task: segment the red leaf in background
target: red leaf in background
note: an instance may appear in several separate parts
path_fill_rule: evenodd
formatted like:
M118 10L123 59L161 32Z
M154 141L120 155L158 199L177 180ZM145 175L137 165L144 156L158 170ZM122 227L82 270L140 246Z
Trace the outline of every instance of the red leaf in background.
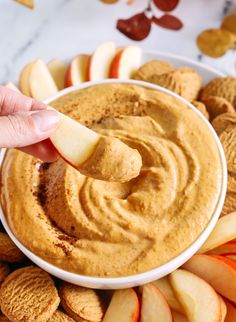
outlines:
M153 0L154 3L157 8L165 12L171 11L175 9L179 2L179 0Z
M152 22L153 22L158 25L164 28L174 30L178 30L182 28L183 26L183 25L182 21L178 18L172 15L168 14L164 14L162 17L158 18L154 16L152 18Z
M127 19L120 19L117 21L117 25L116 27L118 30L129 38L133 40L140 41L144 39L149 35L151 28L151 20L146 16L145 11L141 13L137 14Z

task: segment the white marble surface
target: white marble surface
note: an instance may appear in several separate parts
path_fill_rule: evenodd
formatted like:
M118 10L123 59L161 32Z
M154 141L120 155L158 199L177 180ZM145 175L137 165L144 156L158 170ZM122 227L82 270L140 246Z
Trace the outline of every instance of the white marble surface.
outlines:
M158 50L184 55L215 67L228 74L236 76L236 51L228 52L223 58L213 59L200 55L195 43L195 38L202 29L219 27L225 6L230 11L236 10L236 0L181 0L179 5L172 13L177 15L184 23L184 28L179 31L169 31L153 25L150 37L140 42L133 42L116 30L116 20L120 18L127 18L144 9L147 4L147 0L135 0L133 5L128 6L125 0L121 0L115 5L106 5L97 0L36 0L36 8L32 11L10 0L0 0L0 84L10 80L17 81L20 70L26 63L39 57L47 61L55 57L63 59L72 57L78 53L90 52L99 44L104 41L113 40L119 45L134 43L140 44L143 49Z

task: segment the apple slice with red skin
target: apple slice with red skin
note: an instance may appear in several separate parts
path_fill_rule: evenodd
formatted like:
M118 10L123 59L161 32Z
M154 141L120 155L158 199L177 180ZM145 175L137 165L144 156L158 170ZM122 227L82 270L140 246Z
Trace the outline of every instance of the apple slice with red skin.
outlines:
M113 295L110 303L103 319L103 322L112 322L116 321L123 322L137 322L139 318L140 305L139 302L138 297L135 291L131 288L129 289L116 290Z
M90 56L88 55L82 54L75 57L70 64L67 70L65 78L66 85L67 87L72 86L74 86L87 81L87 73L88 65L90 60Z
M49 71L47 66L41 59L37 59L36 61L32 63L30 68L29 75L29 88L31 96L37 100L42 101L47 98L51 96L52 96L58 92L58 89Z
M114 58L111 65L110 72L110 78L130 79L131 78L133 73L140 67L141 63L141 48L137 46L128 46L118 51L118 52Z
M177 298L175 293L169 281L168 276L166 276L153 282L151 283L154 285L160 290L166 299L168 304L171 308L171 309L181 313L184 313L183 309Z
M206 281L219 293L225 297L236 303L236 263L232 260L220 255L195 255L183 265L183 268L193 273L202 278Z
M54 80L58 89L61 90L65 88L65 77L67 69L67 65L61 62L60 60L56 59L51 59L53 60L49 61L47 65L52 77Z
M208 252L208 254L217 254L222 255L235 254L236 256L236 243L235 241L231 241L229 242L228 242L215 248Z
M95 132L91 130L65 115L60 114L61 117L57 128L51 136L50 139L61 157L67 162L77 169L78 167L90 157L94 151L101 137Z
M175 291L178 298L184 309L186 315L189 322L194 322L198 321L205 322L221 322L221 306L219 298L217 294L213 288L205 281L194 274L182 269L178 269L173 272L169 275L170 282Z
M222 297L218 294L217 294L219 298L221 307L221 320L219 321L224 322L227 312L227 309L226 304Z
M113 61L116 52L116 48L114 43L112 42L107 42L102 44L98 47L96 49L90 58L88 65L87 72L87 79L90 81L102 80L108 78L109 78L109 73L112 61Z
M187 317L183 314L180 313L173 310L172 312L173 322L188 322L188 321Z
M227 254L222 255L225 256L225 257L234 261L236 261L236 255L234 252L233 254L229 253Z
M236 322L236 308L233 304L226 300L225 301L227 309L227 311L226 316L224 322Z
M5 84L5 88L6 87L15 91L19 93L20 93L20 91L15 85L13 82L8 82Z
M25 95L30 97L31 95L29 83L29 77L32 65L32 63L28 63L30 64L25 65L20 74L19 79L19 88L21 92Z
M140 322L157 322L155 321L164 322L172 322L173 320L170 308L165 298L158 288L152 284L147 284L142 287L142 296L141 313L141 317Z
M206 241L202 246L198 252L199 253L205 253L227 242L236 238L236 212L232 212L232 213L220 218L217 223L212 232Z

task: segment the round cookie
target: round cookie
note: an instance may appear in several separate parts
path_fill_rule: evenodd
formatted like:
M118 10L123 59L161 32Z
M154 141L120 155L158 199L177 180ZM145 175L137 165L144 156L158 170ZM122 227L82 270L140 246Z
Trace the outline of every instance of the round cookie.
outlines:
M224 98L222 97L212 96L207 97L209 98L204 99L203 103L204 103L209 114L210 118L211 121L219 115L223 114L224 113L232 113L235 111L233 105Z
M226 128L231 127L235 127L236 125L236 114L235 112L233 113L225 113L218 116L212 121L212 125L218 135L220 135Z
M233 105L234 103L234 99L236 91L236 77L218 77L220 78L216 78L211 81L202 89L201 93L200 100L203 101L211 96L223 97L224 98Z
M31 266L29 266L17 270L7 276L1 286L0 293L0 303L1 311L13 322L32 322L30 321L45 322L50 318L56 310L60 301L55 285L49 274L39 268Z
M149 82L150 82L168 89L172 91L181 96L187 100L191 102L197 99L201 86L202 80L199 74L194 70L190 68L184 67L167 73L159 75L154 74L151 78L150 76Z
M204 103L199 101L194 100L192 103L206 118L208 121L209 119L209 114Z
M6 316L0 315L0 322L11 322Z
M98 322L102 321L103 316L105 312L104 305L102 300L96 292L95 290L89 289L64 282L61 286L59 292L61 300L61 304L67 314L71 317L76 321L81 322Z
M24 254L21 252L11 240L8 236L7 234L0 232L0 261L4 261L13 263L14 262L20 262L24 260L25 258Z
M62 311L58 310L57 310L47 322L73 322L74 320L64 313ZM0 321L1 322L1 319Z
M165 61L158 60L155 60L148 62L140 67L134 74L132 78L138 80L147 81L145 82L150 82L150 80L153 76L154 75L159 75L168 73L173 71L174 69L174 67L172 65Z
M9 267L6 263L2 262L0 262L0 285L6 277L10 272L10 268Z

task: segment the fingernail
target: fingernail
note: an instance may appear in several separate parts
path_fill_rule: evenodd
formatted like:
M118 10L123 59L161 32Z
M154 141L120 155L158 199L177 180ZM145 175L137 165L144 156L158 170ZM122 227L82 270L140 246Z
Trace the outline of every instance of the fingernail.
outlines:
M35 112L31 114L35 127L41 132L49 131L54 129L58 123L60 119L60 115L57 111L53 110L40 110L42 111Z

